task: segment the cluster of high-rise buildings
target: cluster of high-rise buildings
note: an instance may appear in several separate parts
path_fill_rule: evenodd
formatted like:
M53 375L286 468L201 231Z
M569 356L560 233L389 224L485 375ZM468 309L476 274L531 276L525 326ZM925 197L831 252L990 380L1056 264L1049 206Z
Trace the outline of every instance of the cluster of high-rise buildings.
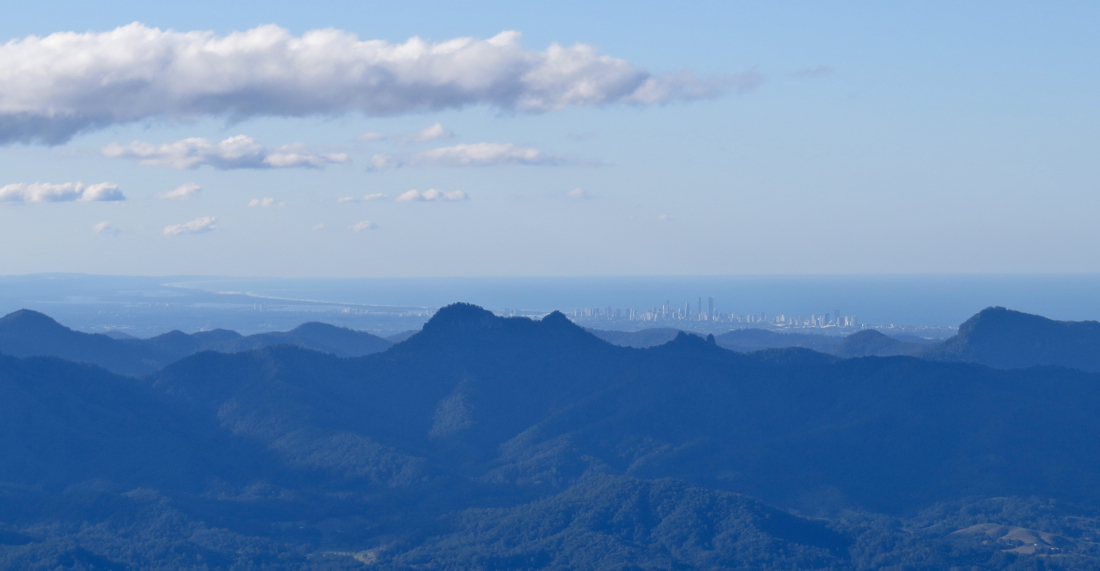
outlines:
M641 310L630 308L597 307L574 309L571 316L576 321L607 322L621 321L663 323L672 324L685 321L736 324L750 324L779 328L835 328L858 327L856 316L842 316L839 310L822 314L798 315L781 314L770 318L764 311L758 314L747 314L725 313L715 308L714 298L708 296L704 307L704 300L701 296L694 306L689 302L682 306L673 306L668 302L662 306Z

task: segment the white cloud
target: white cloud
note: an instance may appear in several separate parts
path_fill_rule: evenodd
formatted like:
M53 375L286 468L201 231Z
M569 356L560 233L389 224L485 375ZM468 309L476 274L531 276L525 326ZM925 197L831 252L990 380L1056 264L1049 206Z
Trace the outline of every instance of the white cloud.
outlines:
M372 156L370 160L371 165L369 170L380 171L401 166L401 161L391 155L383 153L379 153Z
M161 194L159 197L166 200L185 200L195 195L201 191L201 187L197 184L191 183L185 183L170 191Z
M201 217L186 223L168 226L164 228L163 235L197 234L211 231L216 228L215 217Z
M537 112L573 107L624 103L647 104L715 96L730 88L750 89L761 81L757 72L715 80L700 80L687 73L657 76L622 59L600 54L595 48L581 43L568 47L552 43L544 52L523 49L519 32L507 31L488 39L460 38L434 43L415 37L396 45L383 40L362 40L348 32L332 28L308 31L298 38L279 26L268 25L220 36L211 31L176 32L134 23L105 32L59 32L44 37L30 36L0 45L0 142L61 144L79 132L148 119L189 120L209 115L237 120L260 116L294 117L359 112L375 117L486 105L505 110Z
M567 162L563 158L548 155L539 149L499 143L478 143L476 144L462 144L434 149L415 154L410 161L411 165L450 166L486 166L509 165L555 165Z
M260 199L254 199L250 200L247 206L250 207L260 207L265 208L286 206L286 202L277 202L274 198L268 197Z
M461 201L469 199L467 194L461 191L442 192L435 189L430 189L422 193L417 190L413 189L399 195L395 200L400 201Z
M666 103L671 101L703 99L715 97L730 89L740 93L747 93L759 87L764 81L764 76L754 69L740 74L709 80L699 80L689 71L648 78L631 94L623 100L640 104Z
M354 232L358 232L378 229L378 225L371 221L362 221L350 227Z
M476 166L531 165L548 166L575 165L590 165L595 163L575 160L559 156L548 154L537 148L519 146L509 143L475 143L442 147L421 152L402 158L387 154L375 154L371 160L371 169L376 171L407 166L421 167L428 166L446 166L453 167Z
M438 122L404 138L403 142L409 143L422 142L437 140L448 139L454 136L453 132L443 127L441 123Z
M582 189L578 187L566 193L568 197L576 199L582 199L589 198L592 196Z
M323 230L326 226L322 223L312 226L312 230L317 231Z
M358 140L367 142L385 140L395 140L402 144L416 143L453 138L455 133L445 128L441 123L437 122L436 123L409 135L401 135L387 134L379 132L368 132L357 137Z
M125 197L116 184L106 183L87 185L80 182L56 183L22 183L10 184L0 187L0 202L63 202L80 201L84 202L101 201L123 201Z
M102 154L109 157L137 159L141 165L167 166L181 170L207 165L223 170L249 168L255 169L305 167L319 168L330 164L348 162L348 156L342 153L328 154L317 154L304 151L300 145L290 145L273 149L263 146L250 137L238 134L215 144L204 138L190 138L158 145L146 142L134 141L127 145L112 143L101 149Z
M674 218L672 215L664 214L657 216L657 221L664 222L669 222L673 220Z
M361 201L370 201L383 200L389 198L386 193L379 192L377 193L371 193L363 196L361 199L350 196L341 197L337 199L337 203L357 203Z
M120 230L112 226L110 221L102 221L92 226L93 233L113 236L117 236Z

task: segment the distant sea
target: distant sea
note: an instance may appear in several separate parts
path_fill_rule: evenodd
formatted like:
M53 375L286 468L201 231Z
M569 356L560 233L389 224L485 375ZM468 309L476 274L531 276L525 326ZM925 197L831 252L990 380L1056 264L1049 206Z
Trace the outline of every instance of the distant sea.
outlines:
M156 277L108 276L72 274L39 274L20 276L0 276L0 311L6 313L23 307L42 311L77 329L90 331L117 329L148 335L175 329L192 330L222 327L247 331L285 329L307 320L326 321L383 333L420 326L435 309L456 301L470 302L498 312L539 313L589 308L630 308L642 311L667 304L680 308L714 299L715 308L727 314L803 315L833 313L856 316L861 324L913 326L954 327L985 307L1001 306L1062 320L1100 320L1100 274L757 276L478 278L281 279L180 276Z

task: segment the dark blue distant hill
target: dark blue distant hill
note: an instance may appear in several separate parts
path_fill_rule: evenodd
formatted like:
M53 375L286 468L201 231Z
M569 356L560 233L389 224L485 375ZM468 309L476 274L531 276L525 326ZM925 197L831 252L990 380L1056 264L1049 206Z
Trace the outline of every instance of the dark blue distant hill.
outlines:
M926 344L902 341L884 334L876 330L870 329L855 333L844 338L829 351L838 356L848 358L854 357L879 356L917 355L927 348Z
M1100 323L1093 321L1074 322L1053 320L1000 307L991 307L980 312L962 324L957 335L922 352L928 358L977 362L1000 368L1017 368L1046 365L1054 365L1091 371L1100 371Z
M69 360L99 365L115 373L136 376L151 373L183 357L202 351L239 352L277 344L296 345L344 357L355 357L382 351L391 346L391 342L368 333L321 323L306 323L288 332L263 333L247 336L223 329L186 334L180 331L173 331L148 339L106 334L90 334L71 330L43 314L29 310L19 310L0 319L0 353L21 357L32 356L54 356Z

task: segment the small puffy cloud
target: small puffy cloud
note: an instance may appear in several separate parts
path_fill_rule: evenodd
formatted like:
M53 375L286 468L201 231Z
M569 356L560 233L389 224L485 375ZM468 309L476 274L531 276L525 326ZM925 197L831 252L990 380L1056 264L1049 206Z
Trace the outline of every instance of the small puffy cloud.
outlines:
M441 123L438 122L432 125L403 138L403 142L409 143L422 142L437 140L448 139L454 136L453 132L443 127Z
M92 226L93 233L113 236L117 236L119 229L113 227L110 221L102 221Z
M413 189L399 195L395 201L407 202L422 201L461 201L469 199L467 194L461 191L442 192L435 189L430 189L422 193L420 191Z
M657 216L657 221L662 222L669 222L673 220L674 218L672 215L664 214Z
M350 227L355 232L360 232L365 231L374 230L378 229L378 225L372 221L366 220L358 223Z
M200 192L201 188L198 184L190 183L185 183L170 191L168 191L159 195L160 198L166 200L185 200L190 198Z
M269 148L244 135L236 135L215 144L205 138L190 138L160 145L135 140L127 145L112 143L101 149L102 154L108 157L137 159L140 165L166 166L180 170L191 169L206 165L222 170L235 169L298 168L320 168L330 164L347 162L349 157L345 153L321 154L307 152L297 145Z
M280 207L285 206L286 202L277 202L273 197L266 197L261 199L257 198L249 201L248 207L263 207L261 208Z
M591 197L591 195L582 189L578 187L566 193L566 196L576 199L585 199Z
M317 231L323 230L326 226L322 223L312 226L312 230Z
M216 228L215 217L201 217L186 223L168 226L164 228L163 235L198 234L211 231Z
M744 91L760 83L756 72L718 79L699 79L686 72L658 76L625 60L601 54L590 45L563 46L555 43L540 52L523 48L519 32L506 31L487 39L463 37L432 43L415 36L403 43L361 39L349 32L331 28L307 31L300 37L272 24L221 36L211 31L172 31L134 23L104 32L59 32L42 37L30 36L0 44L0 144L21 143L62 144L78 133L151 119L184 120L212 116L237 120L265 116L289 117L328 116L357 112L370 116L390 116L484 105L507 111L543 112L572 107L617 104L650 104L717 96L729 89Z
M369 170L378 171L394 168L401 166L401 162L395 157L389 154L384 153L380 153L372 156L370 160L370 165Z
M57 183L22 183L10 184L0 187L0 202L66 202L121 201L126 199L117 185L105 182L86 186L83 182Z
M807 79L812 78L816 78L830 75L835 71L833 67L826 65L821 65L819 66L804 68L795 73L794 76L798 78L803 78Z

